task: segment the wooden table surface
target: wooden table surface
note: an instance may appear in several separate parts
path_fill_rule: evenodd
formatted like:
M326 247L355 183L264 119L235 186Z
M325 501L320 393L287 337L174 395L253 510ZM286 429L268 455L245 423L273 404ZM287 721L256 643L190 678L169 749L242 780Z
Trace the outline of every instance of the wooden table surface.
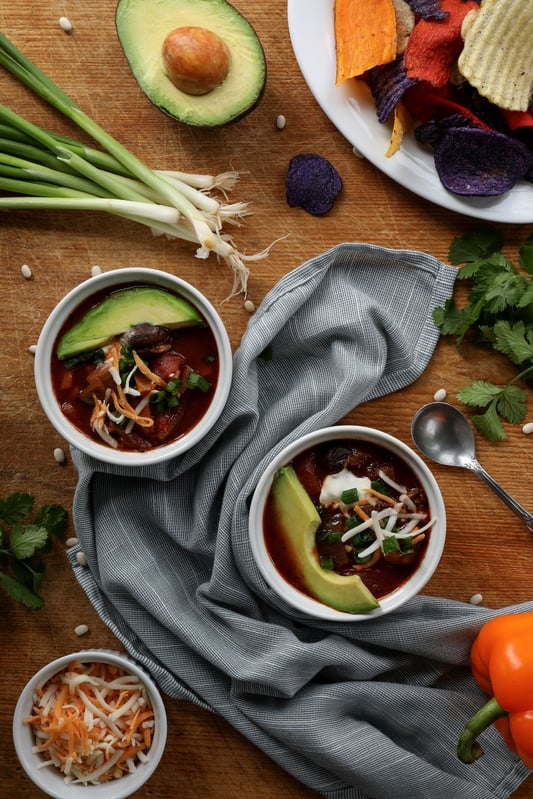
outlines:
M361 160L316 104L296 64L289 38L285 0L258 3L236 0L234 4L253 23L262 41L268 62L268 81L262 103L251 115L234 125L215 130L188 128L165 116L145 98L133 78L116 37L114 22L115 3L103 0L2 4L0 28L57 82L91 116L153 168L177 168L183 171L217 173L233 167L242 174L233 198L250 202L254 213L234 235L244 252L258 251L283 235L266 260L253 264L248 293L256 305L284 273L341 241L364 241L388 247L420 249L445 260L452 238L478 226L476 220L442 209L401 188L365 160ZM54 461L54 447L67 447L47 422L36 399L30 351L49 312L66 291L88 277L95 263L104 270L133 265L166 269L197 285L218 308L236 348L249 318L240 297L220 305L232 287L230 271L214 259L197 260L192 245L154 238L146 228L96 213L6 212L0 218L0 291L3 325L0 382L2 447L0 497L19 490L33 493L37 504L57 502L70 509L77 476L69 457L63 466ZM19 692L28 677L51 659L80 648L119 646L111 631L101 622L72 573L60 542L47 557L43 610L31 611L3 596L1 617L0 794L4 799L37 799L43 795L23 774L11 742L11 715ZM448 539L441 565L425 590L431 594L466 601L479 591L486 606L498 608L531 599L532 535L473 474L432 465L449 510ZM230 799L250 795L250 785L256 799L311 799L316 793L295 781L218 717L184 702L168 701L169 739L162 765L148 784L136 794L137 799L208 796ZM355 409L347 420L381 428L410 444L410 421L416 409L443 387L456 405L455 392L475 377L504 383L513 373L501 358L471 350L457 351L452 340L441 340L425 374L399 396L388 396ZM344 188L332 212L320 219L286 205L284 182L289 159L300 152L317 152L329 158L344 178ZM532 509L533 440L518 428L508 429L508 439L493 445L476 436L479 460L523 505ZM84 138L9 76L0 75L2 102L43 126ZM516 260L518 246L533 232L533 225L502 225L509 256ZM533 781L530 777L515 794L516 799L533 798ZM69 36L62 31L57 20L66 13L75 28ZM73 630L81 622L90 630L82 639ZM30 266L33 276L27 281L21 274L22 263ZM286 116L286 128L278 130L275 119ZM71 518L68 535L75 534Z

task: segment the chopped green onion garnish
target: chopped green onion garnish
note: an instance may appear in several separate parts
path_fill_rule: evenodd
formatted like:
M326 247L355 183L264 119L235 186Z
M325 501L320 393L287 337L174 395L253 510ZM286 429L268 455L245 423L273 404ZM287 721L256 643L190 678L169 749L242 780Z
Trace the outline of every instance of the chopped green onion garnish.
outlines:
M356 488L352 488L343 491L341 495L341 502L346 505L354 504L359 501L359 496L358 492Z
M351 529L361 523L361 521L358 516L353 515L348 517L347 517L345 522L346 528L347 530Z
M387 537L383 539L382 546L382 550L385 556L386 555L394 551L400 551L400 545L396 537L392 536L391 537Z
M161 390L157 390L159 391L153 391L150 397L150 403L156 404L159 403L163 402L166 398L165 391Z
M210 387L210 384L208 380L197 372L191 372L187 379L187 388L193 389L198 388L204 393L208 391Z
M179 378L175 377L169 380L166 387L166 391L169 393L174 393L179 389L181 385L181 381Z
M331 557L322 557L321 556L320 561L321 568L328 570L333 570L334 566L333 558Z
M383 480L379 479L371 482L371 488L378 492L387 496L390 496L390 488Z

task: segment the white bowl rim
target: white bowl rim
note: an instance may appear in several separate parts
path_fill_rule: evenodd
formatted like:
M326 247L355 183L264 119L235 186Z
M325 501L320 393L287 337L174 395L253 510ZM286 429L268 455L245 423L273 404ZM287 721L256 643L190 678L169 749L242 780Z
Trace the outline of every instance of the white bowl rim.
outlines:
M381 617L397 609L422 590L437 568L444 548L446 533L446 511L438 483L429 468L413 449L399 439L383 431L371 427L352 424L339 424L309 432L289 444L276 454L259 479L251 501L249 515L249 540L254 560L262 576L271 589L292 608L316 619L339 622L352 622L367 621ZM267 553L264 541L262 525L263 507L276 471L291 461L296 455L322 441L349 438L372 442L390 450L404 459L424 485L433 517L437 519L425 555L418 569L406 583L380 600L380 607L367 613L354 614L334 609L303 593L285 581Z
M210 301L194 286L176 275L162 270L139 266L112 269L84 280L64 295L51 312L41 330L36 347L34 367L35 383L40 403L49 421L59 434L70 444L81 451L103 462L129 467L144 466L162 462L178 456L191 449L210 431L223 411L231 389L233 362L232 348L227 331L218 313ZM106 288L128 284L137 282L162 286L182 295L197 307L209 324L215 337L219 358L219 378L213 398L205 414L195 427L174 442L142 452L116 450L105 444L92 440L70 422L63 414L56 400L51 383L50 362L53 346L60 329L66 318L87 297Z
M12 735L16 753L25 772L35 785L54 799L86 799L88 790L92 799L125 799L146 783L158 766L165 748L167 735L167 719L165 707L159 690L150 676L138 663L128 655L114 650L102 649L87 649L61 656L39 669L28 681L20 693L13 715ZM126 774L118 779L97 785L66 784L59 770L55 767L37 768L40 755L32 753L33 736L30 726L23 724L23 719L30 715L33 691L75 660L83 662L106 662L117 666L137 676L145 685L155 716L154 736L150 750L151 756L145 763L139 763L135 772Z

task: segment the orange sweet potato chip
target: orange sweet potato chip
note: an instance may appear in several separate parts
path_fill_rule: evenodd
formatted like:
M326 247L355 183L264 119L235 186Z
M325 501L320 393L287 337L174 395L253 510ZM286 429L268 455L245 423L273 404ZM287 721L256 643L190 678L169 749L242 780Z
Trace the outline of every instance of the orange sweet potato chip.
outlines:
M393 61L396 55L396 16L392 0L335 0L334 14L336 47L336 84L338 85L347 79L359 76L375 66Z
M461 28L464 17L472 9L478 9L477 3L473 0L441 0L442 9L447 15L440 19L420 19L415 26L409 38L404 55L404 65L408 77L414 80L426 81L436 87L444 87L450 79L450 71L463 47L463 41L461 35Z

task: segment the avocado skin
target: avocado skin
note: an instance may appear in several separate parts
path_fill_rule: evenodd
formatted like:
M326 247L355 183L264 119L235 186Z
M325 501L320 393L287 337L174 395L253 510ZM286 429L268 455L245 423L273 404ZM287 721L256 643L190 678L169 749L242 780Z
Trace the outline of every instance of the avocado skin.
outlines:
M215 128L236 123L255 110L261 101L266 87L267 67L264 49L253 27L244 16L225 0L160 0L156 3L151 0L119 0L115 14L115 23L118 39L131 70L141 89L151 102L166 115L190 126ZM173 29L184 25L202 27L212 30L224 40L230 49L232 60L228 74L222 84L206 95L198 96L188 95L176 88L165 73L161 52L165 36ZM149 16L150 26L145 25Z
M61 360L102 347L134 325L145 322L166 327L170 329L201 324L203 319L194 306L184 299L157 288L146 286L121 290L110 295L93 307L61 337L57 349L57 357Z
M322 568L319 562L315 542L315 536L321 521L318 513L292 466L288 465L281 468L274 477L271 491L276 517L295 562L299 565L304 585L311 596L335 609L350 613L366 613L379 607L379 603L363 582L359 575L344 576Z

